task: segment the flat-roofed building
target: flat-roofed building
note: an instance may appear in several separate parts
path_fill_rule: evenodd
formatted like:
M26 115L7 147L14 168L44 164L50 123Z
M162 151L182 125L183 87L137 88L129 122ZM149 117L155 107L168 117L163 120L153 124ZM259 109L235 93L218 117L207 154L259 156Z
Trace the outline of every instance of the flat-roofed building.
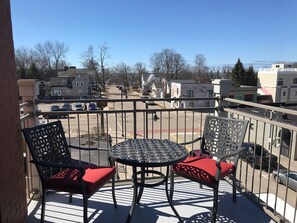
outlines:
M258 91L263 90L270 93L272 100L272 102L277 103L297 103L297 68L292 68L292 65L288 63L278 63L274 64L273 63L271 68L265 68L259 69L258 74ZM257 92L260 94L262 92Z

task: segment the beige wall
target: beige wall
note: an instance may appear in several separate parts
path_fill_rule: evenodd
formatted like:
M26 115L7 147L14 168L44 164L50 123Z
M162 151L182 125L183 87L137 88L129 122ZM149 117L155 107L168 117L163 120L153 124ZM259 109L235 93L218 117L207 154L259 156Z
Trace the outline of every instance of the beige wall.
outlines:
M277 82L277 74L276 72L266 73L268 72L262 73L259 71L258 74L258 78L260 85L260 86L265 87L275 87Z
M18 92L16 76L14 51L12 33L10 6L10 0L1 0L0 3L0 78L0 158L0 168L1 172L0 177L0 222L7 223L14 222L18 223L25 222L27 214L26 197L26 191L23 154L21 143L20 120L19 113Z
M297 69L295 68L286 68L280 69L282 68L276 69L277 68L273 69L267 69L259 70L258 75L258 87L263 87L267 90L269 91L272 96L273 102L297 102L297 84L294 84L294 78L297 78ZM277 82L278 78L283 78L283 85L281 86L277 86ZM285 97L283 93L283 92L286 92Z

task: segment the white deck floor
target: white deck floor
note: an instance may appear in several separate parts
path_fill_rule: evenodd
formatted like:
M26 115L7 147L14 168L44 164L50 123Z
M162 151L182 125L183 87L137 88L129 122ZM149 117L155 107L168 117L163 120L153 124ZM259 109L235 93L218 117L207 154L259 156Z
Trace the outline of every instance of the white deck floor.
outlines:
M185 180L175 182L174 205L183 219L185 223L203 223L210 222L210 216L212 205L212 189L205 187L202 190L197 183L192 182ZM107 187L101 189L89 199L89 206L88 210L89 222L114 223L122 223L126 220L132 200L132 188L130 184L126 186L116 187L116 195L118 207L114 209L111 193L111 188ZM221 181L220 188L220 198L217 222L246 223L254 222L261 223L272 223L274 221L247 199L239 194L236 204L232 202L232 188L226 181ZM132 217L132 223L175 223L179 221L174 215L167 201L164 186L159 186L154 188L145 188L140 204L135 210ZM68 195L65 193L59 193L49 192L47 198L45 216L45 222L51 222L80 223L83 219L83 211L82 197L79 195L74 195L72 204L68 204ZM32 201L28 209L28 223L39 222L40 216L40 203Z

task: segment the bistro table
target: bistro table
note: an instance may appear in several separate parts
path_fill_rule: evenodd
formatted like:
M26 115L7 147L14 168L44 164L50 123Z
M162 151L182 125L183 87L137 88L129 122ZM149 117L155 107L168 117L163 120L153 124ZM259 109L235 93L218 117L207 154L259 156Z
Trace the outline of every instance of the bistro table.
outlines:
M113 160L126 165L132 166L133 198L128 217L127 216L126 222L130 222L136 205L140 202L144 187L152 187L160 185L165 184L166 195L170 206L177 218L182 222L182 220L178 213L174 207L168 191L168 184L169 170L171 170L172 165L182 161L187 157L188 153L184 146L174 142L168 140L152 139L130 139L123 142L117 144L111 147L109 151L110 156ZM158 175L162 178L159 182L153 183L145 183L145 176L150 173ZM166 167L166 174L152 169L147 169L150 167ZM140 180L136 180L138 175L140 175ZM137 167L139 167L141 171L137 171Z

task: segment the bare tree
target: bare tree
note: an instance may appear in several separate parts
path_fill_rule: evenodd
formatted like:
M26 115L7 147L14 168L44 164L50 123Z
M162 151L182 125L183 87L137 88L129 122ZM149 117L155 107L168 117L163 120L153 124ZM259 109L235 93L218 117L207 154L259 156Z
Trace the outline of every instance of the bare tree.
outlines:
M87 51L83 52L82 57L82 63L84 67L94 72L97 87L98 86L100 86L105 92L106 84L110 75L109 69L107 67L107 59L110 57L108 53L108 48L106 44L105 43L101 45L99 45L99 53L97 57L95 51L94 53L94 48L91 44L91 47L90 45Z
M174 76L173 77L174 79L178 79L181 74L185 73L186 69L187 71L187 66L185 61L181 55L177 53L173 55L172 71Z
M165 77L167 77L177 79L181 77L182 73L186 71L187 66L185 61L181 55L177 53L172 49L164 49L162 52L153 54L154 55L150 58L150 62L154 72L161 74Z
M49 71L50 75L54 75L55 76L59 70L63 69L66 64L66 63L64 59L66 58L66 54L68 51L68 47L65 46L65 44L57 41L53 42L51 41L47 41L43 44L39 43L35 46L35 50L38 58L39 58L39 65L41 69L45 69Z
M222 67L222 71L220 72L222 72L222 76L225 78L232 79L232 67L229 65L225 65Z
M51 46L51 42L49 41L45 41L47 42L43 43L44 44L38 43L35 47L36 52L39 58L40 67L44 69L47 69L51 71L53 69L52 66L51 56L52 56Z
M34 53L31 49L24 47L20 47L15 50L15 56L16 64L17 74L19 78L25 78L25 75L30 66L34 60Z
M113 69L113 73L118 76L119 80L123 83L124 83L124 88L130 89L129 88L132 78L132 71L131 67L124 63L119 63L121 64L117 64Z
M135 79L134 80L138 87L141 87L142 82L141 84L142 75L146 73L147 73L146 66L145 64L141 62L137 62L134 66Z
M87 69L93 72L94 74L96 85L97 86L99 86L99 65L97 61L97 59L94 52L94 48L91 44L88 49L89 50L84 51L81 57L82 59L82 65Z
M107 79L108 79L108 72L106 72L106 67L107 65L106 60L110 57L108 53L108 48L106 44L107 43L103 43L105 44L99 45L99 63L101 74L101 84L104 91L105 91Z
M68 47L62 42L54 41L56 42L51 42L50 47L51 45L50 49L52 54L53 65L56 73L66 65L65 58L68 51Z
M211 81L210 77L208 73L209 69L206 62L206 57L202 54L198 54L195 56L194 63L194 78L197 82L206 83L204 82L209 82Z
M200 73L207 72L208 70L207 62L206 57L202 54L198 54L195 56L194 63L194 72L196 73Z

